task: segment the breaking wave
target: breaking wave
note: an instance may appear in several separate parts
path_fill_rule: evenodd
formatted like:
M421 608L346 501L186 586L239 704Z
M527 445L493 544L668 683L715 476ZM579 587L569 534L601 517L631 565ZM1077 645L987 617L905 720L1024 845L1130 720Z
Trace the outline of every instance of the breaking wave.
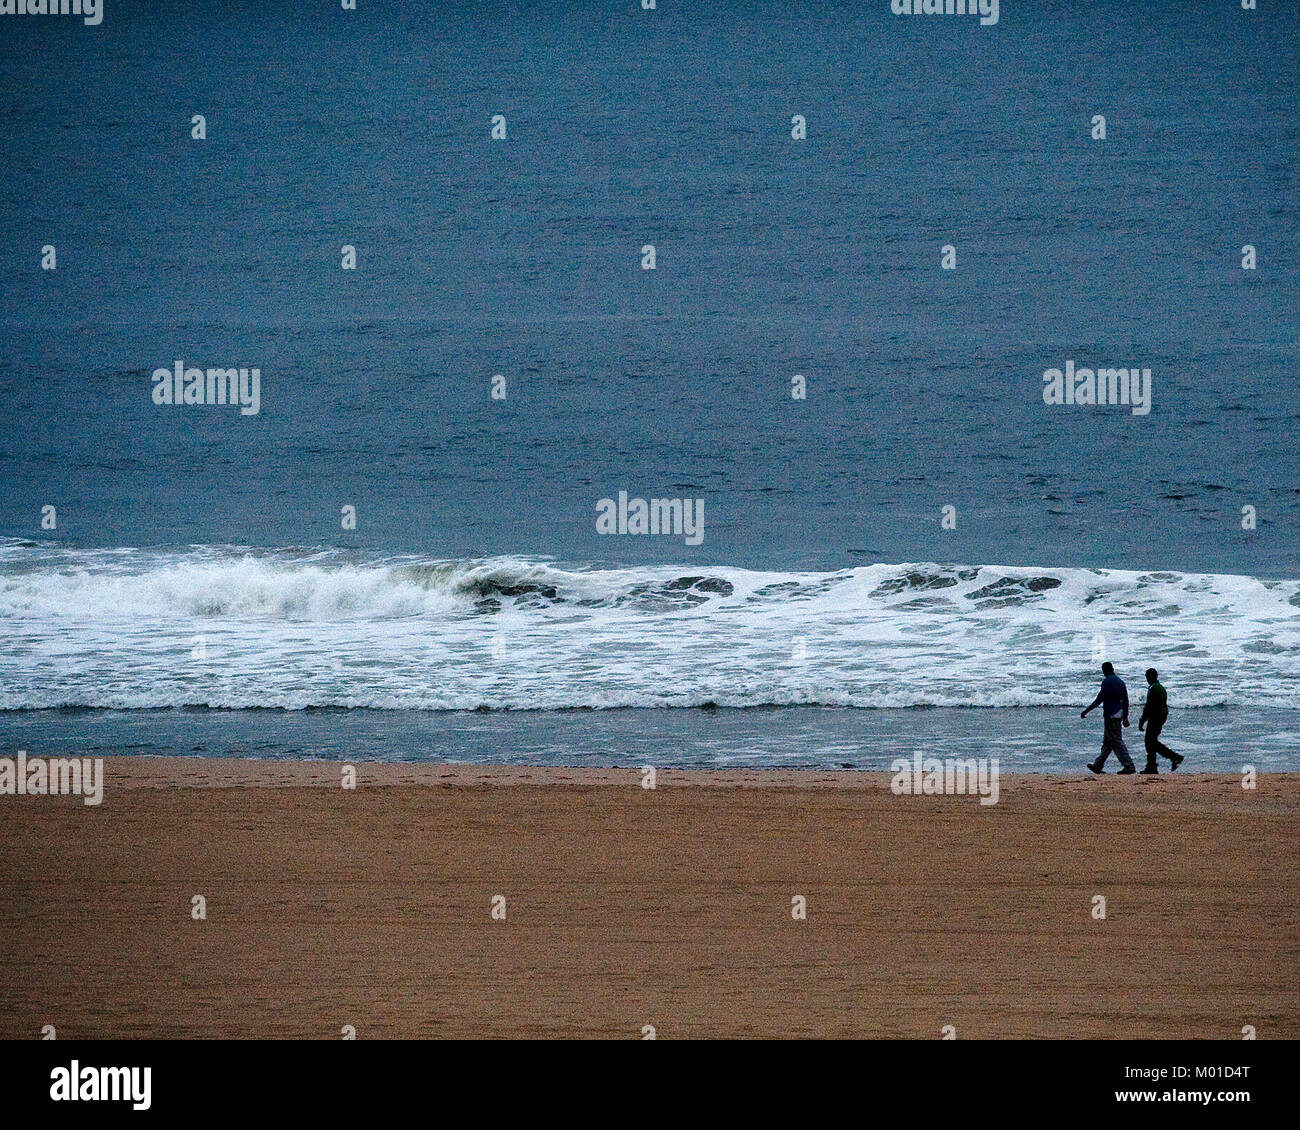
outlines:
M0 538L0 710L60 707L355 707L451 710L819 704L866 707L1067 705L1090 699L1100 657L1110 657L1139 698L1142 669L1160 667L1176 706L1257 705L1300 707L1300 582L1218 574L932 564L875 565L826 573L761 572L727 567L598 569L516 558L453 561L413 557L368 557L352 551L195 547L183 550L79 550Z

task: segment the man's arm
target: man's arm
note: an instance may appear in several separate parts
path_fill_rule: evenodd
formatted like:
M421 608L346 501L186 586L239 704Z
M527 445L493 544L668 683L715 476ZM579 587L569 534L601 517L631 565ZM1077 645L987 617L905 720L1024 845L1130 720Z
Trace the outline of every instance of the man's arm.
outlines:
M1142 730L1145 723L1148 719L1151 706L1151 696L1149 692L1145 702L1144 700L1143 708L1138 725L1139 730Z
M1103 699L1102 693L1099 691L1097 696L1089 706L1082 711L1081 717L1086 717L1087 714L1101 703Z
M1129 701L1126 686L1122 684L1121 688L1123 711L1122 717L1123 725L1129 726Z

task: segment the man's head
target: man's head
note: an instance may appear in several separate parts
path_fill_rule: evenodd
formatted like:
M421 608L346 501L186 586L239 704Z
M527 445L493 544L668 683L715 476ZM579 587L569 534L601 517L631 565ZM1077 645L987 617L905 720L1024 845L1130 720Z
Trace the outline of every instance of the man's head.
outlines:
M1103 663L1101 669L1103 674L1107 676L1114 674L1114 668L1111 662L1108 661Z
M1150 668L1146 670L1145 675L1148 683L1154 685L1158 679L1158 671L1154 668Z

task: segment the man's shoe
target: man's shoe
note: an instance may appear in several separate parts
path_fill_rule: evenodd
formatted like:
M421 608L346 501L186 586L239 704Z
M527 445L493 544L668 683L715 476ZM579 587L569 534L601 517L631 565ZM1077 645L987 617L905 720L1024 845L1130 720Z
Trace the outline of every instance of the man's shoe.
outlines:
M1125 767L1118 771L1117 775L1128 775L1137 773L1135 767L1131 766Z
M1139 772L1144 775L1158 775L1158 767L1154 765L1148 765Z
M1184 760L1184 756L1174 753L1171 758L1171 771L1175 771Z
M1088 769L1095 774L1101 774L1104 772L1102 767L1092 762L1087 763Z

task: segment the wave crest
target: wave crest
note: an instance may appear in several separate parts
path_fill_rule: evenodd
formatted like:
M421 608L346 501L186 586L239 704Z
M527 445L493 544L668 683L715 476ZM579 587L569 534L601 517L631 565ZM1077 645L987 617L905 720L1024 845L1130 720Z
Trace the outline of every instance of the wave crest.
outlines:
M198 547L181 551L75 550L14 540L0 542L0 709L56 706L381 707L461 710L649 706L837 705L865 707L1059 705L1090 699L1100 658L1113 658L1137 700L1146 665L1168 673L1176 705L1300 705L1300 582L1226 575L922 563L883 564L823 573L660 566L600 570L516 557L459 561L414 557L370 557L351 551Z

